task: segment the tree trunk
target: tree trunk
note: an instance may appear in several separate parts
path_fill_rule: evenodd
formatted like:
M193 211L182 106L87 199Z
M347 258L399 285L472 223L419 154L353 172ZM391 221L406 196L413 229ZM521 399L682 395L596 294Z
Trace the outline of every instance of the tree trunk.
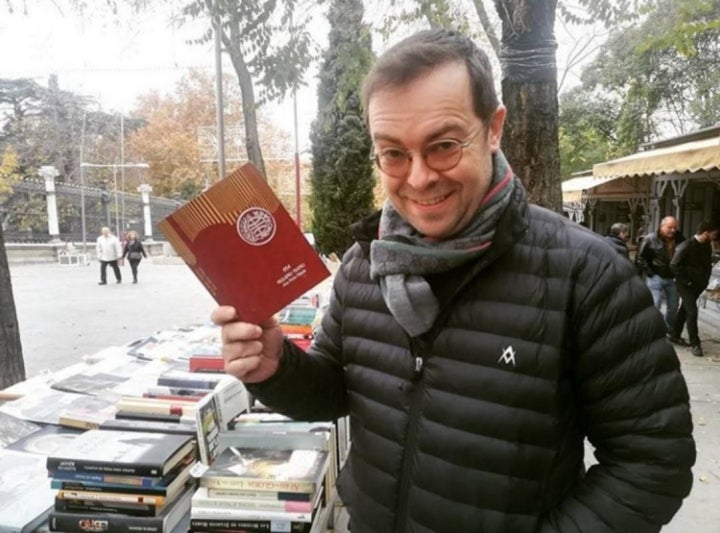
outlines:
M0 390L26 379L16 311L14 301L8 261L4 241L2 226L0 224L0 369Z
M239 37L223 35L223 43L230 58L237 76L241 92L245 131L245 139L248 158L258 169L267 180L261 147L259 141L257 122L256 104L252 78L244 59L240 47Z
M502 148L515 172L521 179L528 192L529 201L561 213L562 205L558 129L557 75L555 58L556 44L554 37L554 27L556 0L494 0L502 22L502 41L500 58L503 70L502 85L503 102L508 107Z

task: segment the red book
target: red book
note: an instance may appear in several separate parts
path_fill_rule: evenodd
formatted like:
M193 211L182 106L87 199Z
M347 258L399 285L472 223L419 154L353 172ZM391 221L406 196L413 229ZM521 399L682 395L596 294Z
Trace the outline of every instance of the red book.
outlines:
M189 356L188 363L190 372L224 372L224 365L225 367L224 358L220 355L205 355L193 354Z
M329 276L329 271L259 172L252 164L248 162L158 223L160 229L176 251L189 266L219 304L234 306L241 320L253 323L261 323Z

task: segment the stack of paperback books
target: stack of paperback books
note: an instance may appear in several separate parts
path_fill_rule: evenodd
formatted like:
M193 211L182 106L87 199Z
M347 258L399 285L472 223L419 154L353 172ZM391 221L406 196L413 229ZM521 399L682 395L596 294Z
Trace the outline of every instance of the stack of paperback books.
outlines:
M190 530L196 532L242 532L279 531L297 533L312 533L323 530L326 519L326 508L324 504L324 481L329 462L328 451L304 449L240 448L229 446L222 451L200 478L200 486L192 497L190 520Z
M151 432L98 430L87 431L48 456L46 465L51 479L51 488L56 489L54 510L49 515L49 530L82 533L89 531L102 531L108 533L127 533L139 531L146 533L166 533L176 527L188 512L193 489L190 471L196 459L196 442L192 436Z

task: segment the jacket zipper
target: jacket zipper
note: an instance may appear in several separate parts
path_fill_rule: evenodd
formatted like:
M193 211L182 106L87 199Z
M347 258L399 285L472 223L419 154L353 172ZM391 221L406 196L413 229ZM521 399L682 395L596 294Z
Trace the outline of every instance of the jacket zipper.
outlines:
M410 338L411 354L414 360L413 372L411 382L413 387L408 424L408 432L405 447L403 451L403 460L400 475L399 499L397 509L397 517L395 523L395 533L404 533L407 529L407 518L409 498L409 491L411 483L414 458L417 450L416 443L418 428L418 422L421 412L421 400L424 387L423 371L426 355L423 350L422 341L417 338Z

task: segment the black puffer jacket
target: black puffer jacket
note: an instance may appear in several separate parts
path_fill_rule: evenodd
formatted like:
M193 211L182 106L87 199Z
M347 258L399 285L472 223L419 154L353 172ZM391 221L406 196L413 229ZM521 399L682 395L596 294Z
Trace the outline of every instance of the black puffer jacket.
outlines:
M635 269L594 234L545 209L525 206L520 187L510 208L503 214L492 246L478 262L458 272L431 281L443 309L435 328L421 338L409 339L389 313L377 282L369 278L368 242L377 234L376 220L345 255L321 329L307 355L287 342L279 372L262 384L248 387L265 403L297 419L331 419L350 412L353 442L349 458L339 480L340 495L350 510L352 533L506 533L555 532L597 533L613 531L655 532L672 517L691 488L695 452L687 391L674 350L665 339L665 325ZM587 434L600 463L583 473L583 441Z

